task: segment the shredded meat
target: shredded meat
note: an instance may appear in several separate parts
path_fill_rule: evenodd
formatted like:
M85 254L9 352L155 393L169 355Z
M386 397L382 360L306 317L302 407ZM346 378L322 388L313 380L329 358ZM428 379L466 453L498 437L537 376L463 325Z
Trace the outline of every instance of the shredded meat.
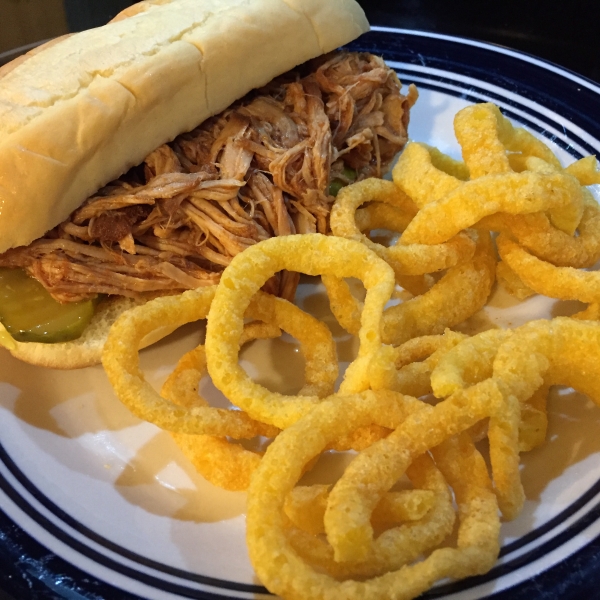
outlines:
M148 292L175 292L217 282L222 271L235 255L256 242L273 236L313 232L328 233L328 215L334 199L327 191L334 178L348 184L348 169L352 169L357 179L380 175L406 143L409 111L418 94L412 85L405 97L395 73L374 55L339 52L313 61L257 90L227 110L152 152L141 165L103 188L69 216L66 221L29 246L13 249L0 256L0 266L24 268L41 282L58 301L67 302L90 298L100 293L135 297ZM292 299L298 280L296 274L282 273L267 282L266 290Z

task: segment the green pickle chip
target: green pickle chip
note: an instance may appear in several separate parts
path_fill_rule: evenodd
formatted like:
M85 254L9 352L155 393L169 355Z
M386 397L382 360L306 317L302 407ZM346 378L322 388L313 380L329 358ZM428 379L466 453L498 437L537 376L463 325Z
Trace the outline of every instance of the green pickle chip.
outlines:
M354 182L357 178L357 171L346 166L342 171L342 175L344 179L340 179L336 178L331 181L328 188L328 195L336 197L340 190L344 187L350 183Z
M52 343L69 341L80 337L93 316L95 304L92 300L62 304L53 299L40 283L26 274L23 270L1 268L0 273L0 321L15 340L22 342L35 342Z

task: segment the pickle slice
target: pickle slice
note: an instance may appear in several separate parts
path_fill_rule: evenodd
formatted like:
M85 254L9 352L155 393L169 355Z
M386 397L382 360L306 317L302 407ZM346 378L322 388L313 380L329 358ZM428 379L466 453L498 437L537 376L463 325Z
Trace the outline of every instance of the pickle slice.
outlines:
M94 314L94 300L62 304L53 299L38 281L30 277L22 270L0 268L0 321L15 340L23 342L35 342L52 343L69 341L80 337Z
M340 190L344 187L348 185L356 180L358 175L357 171L348 167L344 167L342 173L343 179L336 178L331 181L328 190L328 194L331 196L337 197Z

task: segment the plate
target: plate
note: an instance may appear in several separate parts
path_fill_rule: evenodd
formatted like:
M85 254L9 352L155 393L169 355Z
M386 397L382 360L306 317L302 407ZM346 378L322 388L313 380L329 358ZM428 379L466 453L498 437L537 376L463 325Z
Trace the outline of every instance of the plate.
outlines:
M247 556L244 538L244 494L217 490L194 472L168 434L136 419L117 401L100 367L71 372L32 369L3 354L0 374L0 587L20 600L46 598L85 600L272 598L255 578ZM550 428L548 444L523 456L523 478L528 500L519 518L502 526L502 553L496 567L485 576L438 586L423 597L449 600L575 598L587 593L594 598L599 581L600 491L600 410L570 389L557 389L550 404ZM600 88L588 80L537 58L483 43L423 32L377 27L350 46L383 55L405 84L416 82L421 95L412 113L410 138L434 144L456 157L460 153L451 131L454 112L472 102L491 101L499 105L507 116L546 140L566 164L588 154L600 154ZM266 384L288 392L296 385L301 363L293 341L257 342L242 355L246 369ZM578 306L537 297L518 304L497 289L484 313L470 323L479 328L482 323L513 326L531 318L575 313ZM191 325L144 352L142 364L151 381L159 385L182 353L196 345L202 337L201 326ZM310 280L299 288L298 304L326 316L323 291ZM336 339L345 352L352 353L352 341L338 330ZM224 401L207 382L202 390L217 402Z

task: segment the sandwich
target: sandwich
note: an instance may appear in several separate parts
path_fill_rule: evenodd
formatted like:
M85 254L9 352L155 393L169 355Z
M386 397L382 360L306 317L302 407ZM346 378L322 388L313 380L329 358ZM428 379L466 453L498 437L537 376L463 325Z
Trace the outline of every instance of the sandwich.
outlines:
M404 96L395 73L377 56L338 50L369 29L363 11L354 0L145 0L125 10L108 25L55 40L0 68L0 323L0 341L20 360L55 368L76 368L98 363L108 328L121 312L152 297L214 284L232 257L254 243L271 236L311 232L328 233L328 213L338 187L365 177L381 175L406 142L409 111L417 96L413 87ZM53 336L45 336L43 326L18 332L3 309L3 291L14 278L33 279L57 307L75 307L75 325L60 325ZM267 291L291 299L298 281L294 274L281 273L266 285ZM145 345L170 332L158 331Z

